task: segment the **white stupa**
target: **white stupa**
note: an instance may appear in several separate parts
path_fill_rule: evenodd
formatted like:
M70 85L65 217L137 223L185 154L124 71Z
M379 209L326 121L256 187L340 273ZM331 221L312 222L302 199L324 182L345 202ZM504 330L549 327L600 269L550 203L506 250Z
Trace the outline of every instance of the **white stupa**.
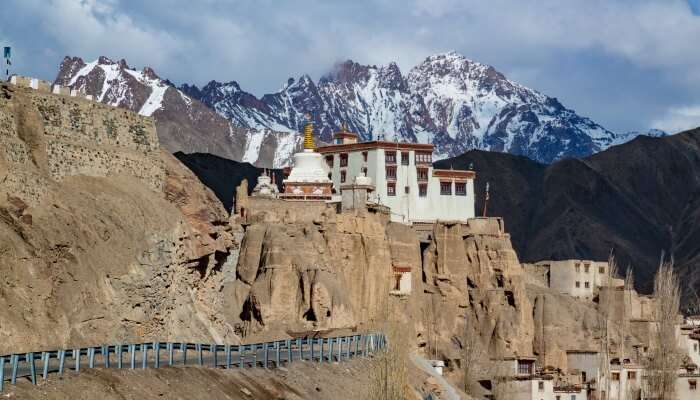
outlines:
M293 157L294 164L288 177L283 181L284 185L284 193L279 196L286 200L319 201L330 200L332 197L332 181L328 176L330 171L321 154L314 151L315 147L313 139L313 124L309 121L304 127L304 148L303 152L295 153Z
M256 197L277 198L279 194L279 191L274 181L274 174L272 178L267 175L267 171L265 171L257 178L257 183L252 192L252 196Z

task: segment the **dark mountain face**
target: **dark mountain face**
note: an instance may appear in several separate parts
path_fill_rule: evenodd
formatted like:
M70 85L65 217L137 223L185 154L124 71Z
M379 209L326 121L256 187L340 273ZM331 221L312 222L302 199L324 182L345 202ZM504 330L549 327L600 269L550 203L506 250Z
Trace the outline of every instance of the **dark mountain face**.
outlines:
M455 158L438 161L435 165L444 168L467 169L472 162L476 171L477 214L483 211L485 182L490 182L491 199L488 205L487 215L503 216L521 260L531 262L546 259L587 258L605 261L612 249L622 269L629 265L634 271L638 287L649 292L662 252L673 255L685 289L700 288L700 128L669 137L655 138L641 136L627 143L583 159L566 159L546 166L524 158L495 152L472 151Z
M231 212L235 195L235 190L245 178L248 180L249 195L255 186L258 178L266 169L254 167L252 164L233 161L213 155L201 153L185 154L181 152L173 154L177 159L194 172L203 183L214 192L217 197L223 204L227 211ZM283 178L283 174L281 170L271 170L275 175L276 182L282 182Z

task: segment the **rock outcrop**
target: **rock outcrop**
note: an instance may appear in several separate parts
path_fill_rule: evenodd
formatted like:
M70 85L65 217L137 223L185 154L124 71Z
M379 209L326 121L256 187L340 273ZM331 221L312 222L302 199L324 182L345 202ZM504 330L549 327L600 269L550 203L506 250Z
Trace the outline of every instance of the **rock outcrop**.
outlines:
M249 334L275 330L302 331L365 327L375 325L386 319L392 257L392 247L388 238L385 217L375 214L336 214L335 210L322 204L296 204L273 200L250 198L248 220L255 221L247 225L238 263L237 279L250 288L243 310L243 317L249 324Z
M3 84L0 88L0 263L2 270L0 285L0 331L4 337L0 353L124 341L138 341L154 339L218 340L237 341L236 328L239 313L220 312L228 306L221 294L229 276L235 276L237 249L236 231L228 226L226 212L210 191L171 156L160 152L151 120L122 110L81 99L51 95Z

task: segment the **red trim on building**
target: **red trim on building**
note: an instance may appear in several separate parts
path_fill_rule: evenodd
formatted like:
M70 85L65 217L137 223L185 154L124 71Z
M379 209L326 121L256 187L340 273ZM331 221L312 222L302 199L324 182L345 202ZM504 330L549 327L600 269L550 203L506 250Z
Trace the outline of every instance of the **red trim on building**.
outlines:
M410 267L400 266L393 266L393 272L398 273L404 273L411 272L411 268Z
M369 142L365 142L346 144L342 144L323 146L316 148L315 150L320 153L328 153L343 152L363 150L374 149L399 150L404 150L427 151L432 152L435 147L431 144L407 143L399 143L384 141L371 141Z
M433 169L433 177L445 178L466 179L474 179L476 174L474 171L460 170L453 170Z

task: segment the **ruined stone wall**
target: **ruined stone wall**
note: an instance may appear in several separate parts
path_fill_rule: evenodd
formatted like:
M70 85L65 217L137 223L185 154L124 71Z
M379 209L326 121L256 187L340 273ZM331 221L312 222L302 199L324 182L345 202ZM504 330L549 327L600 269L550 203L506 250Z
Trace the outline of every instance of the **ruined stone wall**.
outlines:
M153 190L163 191L164 169L159 156L159 146L154 123L151 119L128 111L79 98L52 94L18 86L2 85L0 103L0 156L7 162L14 164L32 163L41 168L46 168L54 180L60 181L67 177L79 175L102 177L114 175L127 175L136 177Z
M526 283L538 286L544 288L549 288L549 267L544 265L532 264L522 264L523 279Z

